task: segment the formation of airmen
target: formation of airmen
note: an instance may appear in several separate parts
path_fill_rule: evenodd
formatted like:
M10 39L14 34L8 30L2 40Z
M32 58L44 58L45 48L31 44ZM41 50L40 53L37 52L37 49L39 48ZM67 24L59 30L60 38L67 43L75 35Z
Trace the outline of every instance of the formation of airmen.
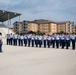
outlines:
M57 48L61 47L62 49L67 48L65 49L70 49L68 48L72 46L72 49L75 50L76 36L75 34L67 35L69 34L60 34L62 35L57 34L47 35L43 35L29 34L23 34L19 35L15 34L10 33L12 34L8 34L7 33L6 38L7 45L22 46L26 46L31 47L32 46L33 47L37 47L41 48L42 47L46 48L46 47L50 48L52 45L52 48Z

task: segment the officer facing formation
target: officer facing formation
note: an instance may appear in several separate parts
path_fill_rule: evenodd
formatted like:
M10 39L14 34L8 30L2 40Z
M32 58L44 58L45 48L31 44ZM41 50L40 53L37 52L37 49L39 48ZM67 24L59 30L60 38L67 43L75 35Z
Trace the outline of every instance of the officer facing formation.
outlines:
M53 49L54 48L56 48L54 47L59 48L61 45L62 50L63 49L66 47L67 50L70 46L70 43L72 43L72 49L74 50L75 49L75 45L76 37L74 34L70 35L66 34L67 35L62 34L62 35L57 34L47 35L42 35L30 34L26 34L22 35L21 33L21 35L13 34L14 35L10 34L8 34L7 33L6 38L7 45L11 45L18 46L16 45L22 46L26 46L31 47L29 46L36 47L34 46L39 47L41 48L43 45L44 48L48 47L49 49L51 45Z
M2 37L2 33L0 33L0 53L2 53L2 43L3 45Z

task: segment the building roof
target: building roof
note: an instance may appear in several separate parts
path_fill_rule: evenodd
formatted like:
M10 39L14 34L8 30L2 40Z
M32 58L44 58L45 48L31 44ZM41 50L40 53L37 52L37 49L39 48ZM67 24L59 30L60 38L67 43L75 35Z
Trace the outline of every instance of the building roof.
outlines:
M65 21L61 22L56 22L57 24L61 24L70 23L70 21Z
M8 20L8 13L9 15L9 19L11 19L15 17L22 15L21 14L13 12L2 10L0 10L0 22L3 22Z
M31 23L43 24L56 23L53 21L46 20L42 19L37 20L31 21Z

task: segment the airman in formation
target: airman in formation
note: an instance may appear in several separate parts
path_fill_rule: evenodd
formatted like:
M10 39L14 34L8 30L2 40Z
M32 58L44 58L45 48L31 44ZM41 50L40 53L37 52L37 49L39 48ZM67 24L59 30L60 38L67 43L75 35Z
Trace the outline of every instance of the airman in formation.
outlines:
M72 49L75 50L76 36L75 34L70 34L72 35L66 34L60 34L62 35L57 34L47 35L43 35L29 34L25 34L21 35L23 34L19 35L15 34L10 33L12 34L7 34L6 37L6 44L8 45L21 46L35 47L39 47L39 48L43 47L46 48L46 47L50 48L52 45L52 48L57 48L57 49L61 47L62 49L67 48L65 49L70 49L68 48L72 46Z

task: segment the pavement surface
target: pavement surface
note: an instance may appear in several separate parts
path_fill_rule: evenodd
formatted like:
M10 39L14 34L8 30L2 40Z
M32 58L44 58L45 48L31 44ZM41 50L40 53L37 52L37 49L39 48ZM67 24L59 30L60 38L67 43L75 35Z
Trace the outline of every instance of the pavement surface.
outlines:
M53 48L55 49L51 48L37 48L27 47L11 46L7 46L4 42L3 49L3 53L0 53L0 75L76 75L76 50L72 50L71 48L67 50L68 49L64 49L58 48L60 49Z

